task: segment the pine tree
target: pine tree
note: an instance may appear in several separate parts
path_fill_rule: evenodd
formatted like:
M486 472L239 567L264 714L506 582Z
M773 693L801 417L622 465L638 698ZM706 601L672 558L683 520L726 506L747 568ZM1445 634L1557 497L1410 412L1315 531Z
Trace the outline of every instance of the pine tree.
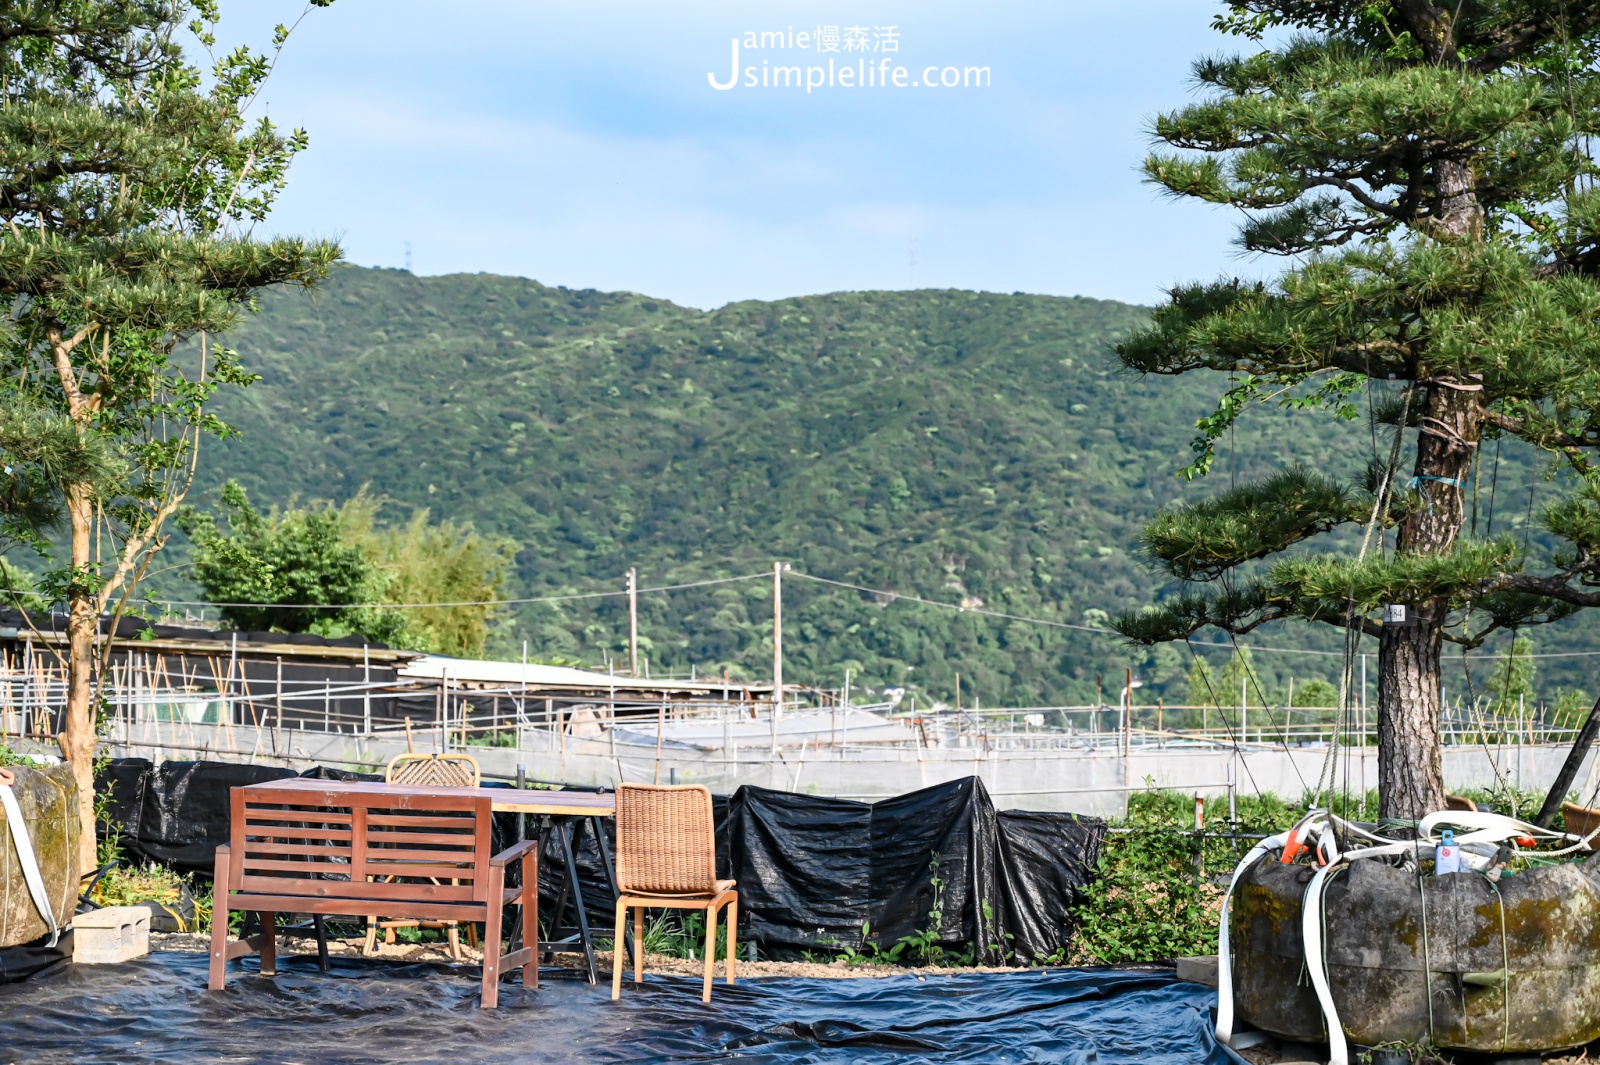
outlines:
M339 255L335 245L285 238L253 240L249 230L265 216L305 138L246 115L275 58L240 48L215 59L206 78L175 43L183 33L208 50L218 13L214 1L85 0L72 3L7 3L0 7L0 291L9 303L0 343L0 374L9 393L46 408L82 437L104 440L122 471L114 484L90 477L67 477L60 486L68 533L67 555L40 582L45 595L68 604L67 707L58 743L77 780L82 821L80 864L95 856L93 762L96 745L96 678L105 675L110 643L96 647L102 615L120 617L168 533L165 527L189 489L200 439L229 431L206 407L215 389L253 381L235 353L213 342L264 287L317 282ZM290 30L278 27L274 45L281 48Z
M1444 642L1476 648L1494 631L1559 620L1600 599L1600 479L1593 456L1600 437L1600 209L1588 139L1600 124L1600 3L1494 0L1439 4L1419 0L1244 0L1229 4L1216 24L1255 43L1251 54L1198 61L1194 70L1203 98L1154 121L1154 134L1171 146L1147 158L1146 175L1171 193L1241 209L1243 250L1294 257L1294 265L1269 285L1229 280L1177 288L1146 330L1118 347L1127 368L1175 375L1205 368L1231 375L1214 414L1201 421L1190 478L1209 472L1215 443L1254 405L1277 404L1352 424L1369 401L1374 421L1393 428L1358 484L1295 465L1159 516L1144 532L1147 550L1182 586L1175 595L1117 623L1124 635L1142 644L1181 639L1208 625L1241 634L1272 620L1300 618L1378 639L1379 783L1382 815L1407 819L1443 806L1439 668ZM1484 441L1504 435L1527 441L1561 464L1569 491L1542 514L1543 527L1562 548L1541 554L1507 539L1474 539L1467 521L1468 478ZM1385 624L1387 604L1407 605L1409 625ZM1350 526L1351 536L1314 538Z

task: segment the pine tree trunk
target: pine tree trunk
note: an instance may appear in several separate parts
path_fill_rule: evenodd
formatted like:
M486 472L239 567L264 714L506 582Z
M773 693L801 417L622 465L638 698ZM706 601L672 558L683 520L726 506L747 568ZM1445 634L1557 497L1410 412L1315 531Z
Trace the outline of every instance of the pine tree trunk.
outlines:
M64 726L57 740L77 784L81 828L79 836L79 873L94 870L97 856L95 814L94 759L97 742L93 685L95 658L95 639L100 626L94 593L75 579L69 596L67 682L67 702ZM90 550L93 516L92 492L86 485L72 485L66 492L71 528L71 559L75 573L85 573L91 562Z
M1440 660L1446 602L1436 601L1405 604L1415 623L1405 626L1386 626L1380 640L1378 717L1380 817L1412 820L1443 807L1445 799L1440 738ZM1457 541L1465 515L1465 481L1482 423L1481 388L1476 382L1437 378L1425 384L1413 485L1426 501L1400 524L1396 548L1401 555L1438 555L1450 551Z

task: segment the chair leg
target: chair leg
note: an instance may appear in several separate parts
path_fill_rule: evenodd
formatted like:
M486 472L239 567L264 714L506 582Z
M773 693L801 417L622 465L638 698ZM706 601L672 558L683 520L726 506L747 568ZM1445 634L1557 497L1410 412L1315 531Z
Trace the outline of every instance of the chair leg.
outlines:
M215 861L210 958L208 986L212 990L222 990L225 985L229 927L228 900L228 886L230 854L228 847L219 848Z
M261 923L260 972L264 976L276 976L276 942L275 929L276 913L260 912L258 916Z
M481 945L480 940L477 922L468 922L467 929L468 942L470 946L477 948Z
M379 926L376 918L368 917L367 922L365 939L362 949L362 955L369 957L373 955L376 949L376 943Z
M711 994L715 961L715 951L718 910L714 904L707 907L706 914L706 934L702 1001L707 1003L711 1002Z
M633 947L632 951L634 964L634 981L637 986L642 983L645 955L644 934L645 909L641 906L634 909L634 924Z
M491 901L488 907L483 945L482 1008L488 1009L498 1008L499 967L501 948L501 930L503 906L500 902L504 895L504 867L496 866L490 869L488 897ZM454 939L457 929L453 922L450 928L455 948L459 952L459 942Z
M736 893L727 905L727 932L726 936L727 946L727 983L732 986L736 981L737 927L738 921L738 899Z
M615 937L613 943L613 975L612 1000L616 1002L620 997L625 932L628 906L626 897L617 899L615 921ZM636 958L639 948L637 938L635 942Z
M449 921L446 928L448 945L448 951L453 960L459 963L462 959L458 922Z

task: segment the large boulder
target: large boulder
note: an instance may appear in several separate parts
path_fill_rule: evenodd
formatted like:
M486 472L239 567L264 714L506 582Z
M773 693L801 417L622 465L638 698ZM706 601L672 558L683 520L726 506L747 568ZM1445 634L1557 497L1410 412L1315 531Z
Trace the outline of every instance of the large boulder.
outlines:
M1326 967L1331 992L1347 1039L1368 1045L1399 1041L1496 1054L1554 1050L1584 1045L1600 1036L1600 855L1503 876L1497 884L1472 871L1435 876L1360 859L1330 879L1325 898ZM1245 873L1233 898L1231 930L1236 1001L1240 1016L1260 1028L1292 1040L1316 1042L1327 1036L1322 1013L1305 972L1300 905L1313 869L1267 860Z
M13 788L58 924L67 924L74 912L79 883L77 852L80 828L75 781L69 767L62 765L39 769L22 766L8 767L15 776ZM48 934L49 928L30 895L4 806L0 806L0 949L30 942Z

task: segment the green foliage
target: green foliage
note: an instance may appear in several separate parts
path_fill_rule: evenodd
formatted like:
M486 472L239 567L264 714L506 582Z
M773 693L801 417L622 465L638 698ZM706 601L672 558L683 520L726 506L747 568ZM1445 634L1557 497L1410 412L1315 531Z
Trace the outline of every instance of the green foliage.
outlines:
M25 546L40 552L48 551L49 535L59 530L65 521L65 491L67 485L89 483L102 493L110 490L119 472L102 436L43 406L25 392L0 393L0 556L8 547Z
M940 291L854 293L728 306L708 314L637 295L566 290L489 274L417 278L398 271L340 267L313 299L270 293L230 336L264 380L218 401L216 411L240 432L202 454L200 480L214 491L233 476L263 503L309 498L348 501L368 482L374 497L474 526L487 541L519 543L503 592L516 598L621 589L630 564L645 588L768 570L777 557L808 573L1026 616L1094 626L1156 598L1161 581L1127 545L1184 487L1169 476L1220 378L1204 371L1175 382L1136 379L1116 371L1109 347L1149 320L1141 308L1084 299ZM1053 705L1093 701L1097 678L1133 665L1148 697L1183 702L1191 654L1178 646L1130 650L1114 640L819 586L790 576L784 583L787 667L792 676L838 687L850 669L856 691L895 683L950 703L959 671L964 703ZM640 624L652 670L762 678L770 671L770 585L756 581L640 596ZM514 607L488 625L488 653L518 659L524 638L534 660L591 664L626 655L627 605L622 597ZM1362 459L1338 430L1278 408L1259 409L1239 427L1229 461L1242 482L1268 472L1287 453L1342 483L1361 479ZM1281 691L1291 666L1307 674L1305 659L1258 655L1263 686ZM1500 489L1527 483L1529 449L1507 440ZM159 576L160 594L187 600L205 595L177 570ZM1540 682L1582 684L1581 659L1554 660ZM1548 650L1596 647L1590 626L1552 637ZM1310 631L1279 642L1336 650L1337 634Z
M404 619L403 646L441 654L472 657L481 656L493 625L501 616L496 609L478 605L502 598L506 574L514 562L516 547L514 540L483 537L470 525L448 519L432 524L429 508L419 508L401 525L381 525L376 517L385 500L362 491L338 509L339 526L344 540L357 545L382 575L382 604L440 604L393 610Z
M1525 705L1530 708L1535 695L1536 660L1531 657L1534 649L1533 640L1518 635L1514 640L1509 654L1495 663L1486 686L1493 711L1498 714L1518 714Z
M250 502L244 489L230 480L220 493L226 531L211 514L186 507L177 522L195 545L194 575L213 600L231 605L222 607L223 616L240 628L253 631L310 632L337 636L353 630L381 643L397 639L405 625L402 613L373 608L383 595L384 577L359 546L345 538L337 509L305 509L293 505L262 515Z
M0 378L6 379L4 407L20 418L28 405L55 419L55 450L71 459L54 477L61 496L80 500L73 519L81 556L58 566L43 583L99 614L117 593L128 594L163 541L162 527L189 483L197 440L229 431L206 407L218 388L252 381L234 352L203 339L197 352L175 355L184 340L225 330L264 287L314 284L339 253L333 245L291 239L253 240L247 229L265 216L305 138L245 114L271 68L270 58L240 47L214 62L207 76L183 55L174 36L191 21L203 36L219 17L214 5L117 3L32 6L0 16L0 63L8 73L0 83L0 217L0 284L13 308L0 342ZM84 558L90 526L100 525L101 550ZM41 455L23 462L49 481Z
M1177 792L1148 791L1130 795L1128 820L1111 826L1095 876L1087 888L1085 903L1075 912L1080 924L1074 959L1094 963L1148 962L1215 952L1217 921L1223 890L1215 877L1231 871L1251 842L1221 838L1225 834L1273 833L1284 829L1300 816L1295 806L1274 797L1238 797L1239 823L1228 827L1213 807L1206 835L1193 832L1193 797Z
M1292 707L1316 707L1321 708L1337 706L1339 701L1338 688L1325 679L1312 677L1302 682L1299 681L1294 685Z
M426 508L398 528L379 525L376 516L384 501L361 491L340 507L287 505L262 515L239 484L229 480L219 493L226 530L212 513L184 507L176 520L192 543L194 578L221 610L222 616L244 630L318 633L336 637L353 631L389 645L453 655L481 655L494 611L480 604L500 598L502 574L509 562L510 544L481 537L469 526L430 523ZM443 604L411 609L392 604Z
M695 311L637 295L574 291L485 275L424 278L341 266L314 300L270 295L233 336L264 380L217 407L241 432L203 455L201 479L214 487L235 476L257 500L350 499L364 482L380 497L472 525L487 539L514 538L520 545L505 587L516 597L619 590L631 564L644 588L767 570L776 557L807 573L1030 617L1090 625L1150 598L1158 585L1126 545L1179 487L1163 476L1204 407L1202 385L1172 390L1116 373L1108 347L1146 321L1143 309L1101 301L946 291L841 294ZM851 670L857 690L899 683L949 703L959 671L965 702L1055 704L1093 700L1096 676L1128 665L1128 653L1107 638L864 595L791 578L784 581L786 663L794 676L837 686ZM770 671L770 585L757 581L640 596L640 624L652 671L763 677ZM488 631L490 652L515 659L525 638L534 657L594 662L626 654L627 602L618 598L522 606ZM1267 455L1289 448L1300 431L1286 421L1254 426L1240 438ZM1345 457L1310 441L1317 468L1340 469ZM162 593L185 599L191 590L165 576ZM1164 679L1180 683L1187 656Z
M1591 59L1600 45L1600 20L1518 2L1461 6L1333 0L1239 0L1217 25L1258 42L1272 26L1294 29L1246 55L1205 59L1193 67L1201 98L1155 120L1152 132L1168 146L1148 157L1145 174L1170 193L1245 210L1238 243L1247 250L1297 256L1297 263L1271 284L1229 280L1179 287L1144 330L1117 346L1124 366L1142 373L1178 375L1209 369L1230 375L1210 415L1198 419L1188 476L1204 474L1250 413L1291 408L1329 430L1369 416L1352 449L1371 453L1360 473L1295 465L1168 511L1146 528L1145 547L1184 586L1155 606L1123 614L1115 628L1141 645L1185 638L1209 626L1243 634L1275 620L1310 620L1376 634L1384 622L1370 615L1383 604L1410 604L1417 643L1436 645L1445 634L1474 648L1495 632L1558 621L1600 601L1600 515L1592 450L1600 441L1600 205L1594 192L1589 132L1600 127L1600 78ZM1540 542L1476 528L1482 442L1514 438L1556 456L1567 472L1568 499L1544 508ZM1402 685L1392 714L1432 716L1438 707L1407 693L1437 690L1437 670L1423 668Z

